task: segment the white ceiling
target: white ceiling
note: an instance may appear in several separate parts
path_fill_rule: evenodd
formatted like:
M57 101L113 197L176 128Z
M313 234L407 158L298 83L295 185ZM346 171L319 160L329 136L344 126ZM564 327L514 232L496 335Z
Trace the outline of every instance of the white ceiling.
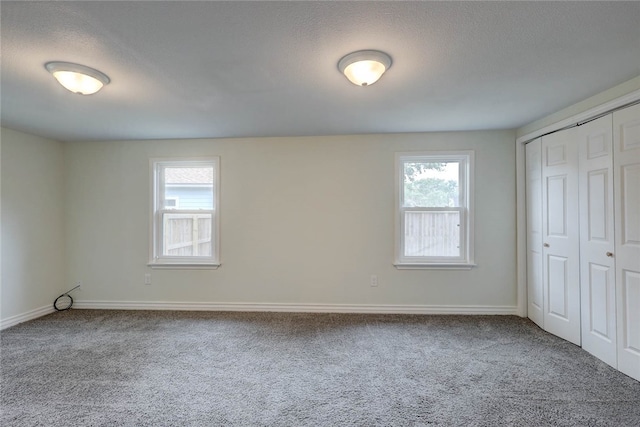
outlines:
M516 128L632 78L640 74L640 2L207 2L1 2L1 126L62 140L91 140L316 135ZM379 49L391 55L394 64L377 84L365 88L353 86L336 68L341 56L359 49ZM96 95L82 96L65 91L44 68L44 63L54 60L74 62L102 70L113 82Z

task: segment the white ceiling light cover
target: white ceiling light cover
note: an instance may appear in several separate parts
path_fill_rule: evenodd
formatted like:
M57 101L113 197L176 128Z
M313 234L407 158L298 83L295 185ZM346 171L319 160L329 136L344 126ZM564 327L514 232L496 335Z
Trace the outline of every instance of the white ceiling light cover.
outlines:
M360 86L368 86L378 81L383 74L390 68L392 62L390 57L386 53L374 50L362 50L346 55L339 61L338 66L339 70L354 84Z
M95 69L78 64L63 62L48 62L45 67L56 79L61 85L71 92L84 95L89 95L98 92L102 87L110 82L110 78L103 73Z

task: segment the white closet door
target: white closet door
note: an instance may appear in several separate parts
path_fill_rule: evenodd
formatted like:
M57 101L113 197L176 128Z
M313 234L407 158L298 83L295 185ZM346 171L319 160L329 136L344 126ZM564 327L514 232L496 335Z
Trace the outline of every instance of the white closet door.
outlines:
M615 251L617 292L618 370L640 381L640 104L614 113L613 117L614 131L614 172L616 247Z
M542 255L542 228L543 224L542 217L542 150L541 139L539 138L528 143L525 148L526 156L526 193L527 215L527 278L528 300L528 317L540 327L544 329L544 305Z
M574 128L542 137L543 189L543 237L544 329L577 345L581 344L579 264L578 169L578 157L576 139L576 128Z
M582 348L612 366L617 368L616 343L616 305L614 247L614 229L612 131L612 115L608 115L577 128L579 148L580 265L582 338Z

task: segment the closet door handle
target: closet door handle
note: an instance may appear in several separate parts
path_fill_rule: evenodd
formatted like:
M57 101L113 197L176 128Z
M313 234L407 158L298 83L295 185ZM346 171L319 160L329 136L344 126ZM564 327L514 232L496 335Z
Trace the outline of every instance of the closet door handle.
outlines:
M606 256L608 257L612 257L615 255L611 252L606 252Z
M547 243L544 243L543 246L547 248L551 246Z

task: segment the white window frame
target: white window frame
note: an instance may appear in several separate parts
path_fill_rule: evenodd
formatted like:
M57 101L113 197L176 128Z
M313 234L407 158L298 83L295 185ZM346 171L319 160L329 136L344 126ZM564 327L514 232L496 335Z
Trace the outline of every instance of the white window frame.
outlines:
M466 151L440 151L406 152L396 153L395 158L395 260L394 265L399 269L460 269L467 270L474 267L474 214L473 201L474 190L473 186L474 178L474 151L468 150ZM417 257L404 256L404 241L405 213L409 211L456 211L460 213L460 243L461 249L459 257L429 257L425 256ZM445 162L459 162L459 183L460 207L425 208L421 207L403 207L404 187L404 166L405 162L424 162L428 163Z
M148 264L151 268L190 269L214 269L220 267L219 255L220 241L219 237L220 211L220 159L217 155L208 157L186 158L150 158L150 204L151 208L150 217L150 260ZM213 178L214 204L213 209L199 210L188 210L172 208L163 208L163 198L165 190L164 182L160 172L167 167L207 167L212 166L214 170ZM163 223L162 218L165 213L172 214L211 214L212 219L211 230L211 256L163 256Z

